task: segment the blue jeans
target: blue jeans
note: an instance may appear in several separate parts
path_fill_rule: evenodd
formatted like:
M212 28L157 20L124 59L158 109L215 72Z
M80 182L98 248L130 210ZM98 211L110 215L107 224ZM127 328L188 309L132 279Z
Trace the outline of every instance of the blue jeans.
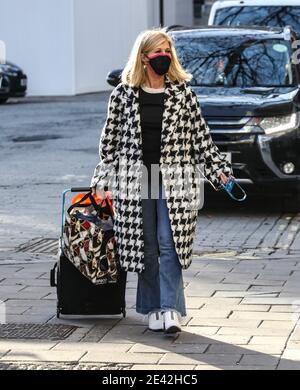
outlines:
M147 314L153 311L165 311L169 309L175 310L183 316L186 316L186 312L184 292L182 272L182 268L177 255L170 224L167 205L162 184L159 184L159 199L142 199L143 226L144 240L144 259L145 269L142 273L138 273L138 281L136 303L136 311L141 314Z

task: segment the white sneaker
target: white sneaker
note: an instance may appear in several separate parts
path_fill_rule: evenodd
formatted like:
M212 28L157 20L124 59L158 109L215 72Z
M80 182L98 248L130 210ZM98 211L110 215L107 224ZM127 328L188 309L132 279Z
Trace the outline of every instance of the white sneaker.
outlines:
M170 310L165 312L164 311L163 318L164 316L164 321L165 333L170 334L181 332L180 316L176 311Z
M152 312L148 314L148 320L149 322L148 329L156 332L165 330L164 329L164 325L163 314L160 312Z

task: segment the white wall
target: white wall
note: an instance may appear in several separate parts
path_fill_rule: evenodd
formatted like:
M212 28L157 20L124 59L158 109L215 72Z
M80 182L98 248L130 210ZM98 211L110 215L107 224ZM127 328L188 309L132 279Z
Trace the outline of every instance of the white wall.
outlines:
M142 30L159 26L159 0L0 0L0 39L6 43L7 59L22 67L28 76L28 95L70 95L80 93L93 92L112 89L105 81L108 72L113 69L121 68L125 65L136 37ZM165 24L183 24L192 25L193 5L193 0L165 0Z
M6 43L7 56L7 60L14 62L23 68L28 75L29 79L29 86L28 93L31 95L50 94L70 94L74 93L73 84L74 74L72 64L73 53L72 34L73 27L72 18L72 0L0 0L0 39Z
M186 26L193 26L193 0L164 0L164 24L169 25L178 24Z
M75 65L75 77L76 93L90 92L102 90L108 90L112 88L105 82L107 73L113 69L122 68L125 64L135 39L139 32L154 24L153 19L155 15L149 16L156 2L152 0L74 0L74 17Z

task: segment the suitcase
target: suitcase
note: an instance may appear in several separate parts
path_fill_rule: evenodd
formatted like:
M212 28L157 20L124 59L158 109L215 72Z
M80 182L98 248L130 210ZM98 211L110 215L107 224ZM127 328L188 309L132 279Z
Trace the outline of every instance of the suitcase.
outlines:
M58 259L50 273L50 286L56 287L57 295L57 319L62 315L115 315L122 314L124 318L126 315L126 306L125 297L127 273L119 269L117 283L95 285L81 273L69 259L65 255L63 249L63 232L65 209L65 200L67 192L90 192L90 187L83 187L81 188L73 188L63 191L62 197L61 234L59 240L59 248Z

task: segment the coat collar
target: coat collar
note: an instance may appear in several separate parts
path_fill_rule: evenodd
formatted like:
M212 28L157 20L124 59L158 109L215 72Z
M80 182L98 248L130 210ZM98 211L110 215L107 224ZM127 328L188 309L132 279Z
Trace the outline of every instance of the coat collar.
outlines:
M166 76L165 74L165 90L166 98L168 99L175 95L176 95L183 92L184 91L185 83L184 81L172 81L167 74ZM138 99L139 95L139 87L136 86L132 87L127 85L125 90L128 98L133 98Z

